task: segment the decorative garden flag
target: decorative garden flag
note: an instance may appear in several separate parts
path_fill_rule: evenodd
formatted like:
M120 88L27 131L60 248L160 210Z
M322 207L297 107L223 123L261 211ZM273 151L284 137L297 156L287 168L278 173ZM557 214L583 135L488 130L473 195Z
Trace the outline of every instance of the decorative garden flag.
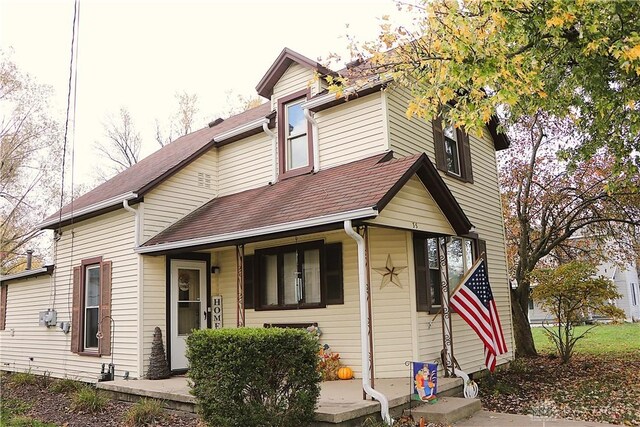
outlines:
M459 287L450 298L450 305L472 328L484 343L485 365L492 373L496 366L496 358L507 351L507 348L496 306L488 279L484 260L479 258L463 279Z
M412 362L413 370L412 368L413 376L414 392L411 398L415 400L434 402L436 400L437 384L437 369L438 365L436 363Z

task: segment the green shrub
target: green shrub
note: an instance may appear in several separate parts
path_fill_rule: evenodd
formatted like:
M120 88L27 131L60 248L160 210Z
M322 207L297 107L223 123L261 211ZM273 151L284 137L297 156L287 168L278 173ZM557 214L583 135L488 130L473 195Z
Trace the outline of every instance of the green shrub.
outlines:
M72 397L72 409L77 412L82 412L97 413L102 411L109 401L109 398L94 387L87 385L77 390Z
M82 387L82 383L68 378L63 378L65 379L60 379L55 381L51 384L49 388L52 392L57 393L65 393L78 391Z
M204 330L195 331L187 340L187 354L190 364L191 391L198 401L204 421L209 425L240 426L271 426L275 427L304 426L313 421L316 403L320 390L320 374L317 370L318 341L304 330L271 328L242 328L238 329Z
M141 426L152 425L162 420L165 415L165 411L163 407L163 402L153 399L142 398L125 413L124 418L125 424L128 426Z

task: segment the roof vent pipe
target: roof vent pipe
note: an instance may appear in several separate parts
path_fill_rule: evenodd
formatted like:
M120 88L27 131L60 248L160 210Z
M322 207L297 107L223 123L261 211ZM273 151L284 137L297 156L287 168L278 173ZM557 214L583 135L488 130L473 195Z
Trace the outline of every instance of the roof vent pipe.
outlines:
M35 252L31 249L28 249L26 252L26 270L31 270L32 266L32 260L33 252Z
M380 402L382 420L392 426L392 420L389 413L389 403L387 397L380 392L372 388L369 376L370 371L369 356L370 350L368 335L368 312L367 295L366 252L364 238L353 229L351 220L344 220L344 229L346 234L356 241L357 246L358 260L359 301L360 307L360 324L361 346L362 386L364 391L369 395Z
M220 118L218 118L208 123L208 127L211 128L215 126L216 126L224 121L224 119Z

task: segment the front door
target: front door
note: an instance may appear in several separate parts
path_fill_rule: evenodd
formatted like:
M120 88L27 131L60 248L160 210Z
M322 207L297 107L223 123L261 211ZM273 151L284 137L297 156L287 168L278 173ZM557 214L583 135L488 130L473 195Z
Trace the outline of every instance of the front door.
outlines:
M171 283L170 287L171 309L170 317L171 321L171 370L188 369L188 362L186 356L186 339L193 329L203 329L207 327L207 320L206 263L203 261L171 260Z

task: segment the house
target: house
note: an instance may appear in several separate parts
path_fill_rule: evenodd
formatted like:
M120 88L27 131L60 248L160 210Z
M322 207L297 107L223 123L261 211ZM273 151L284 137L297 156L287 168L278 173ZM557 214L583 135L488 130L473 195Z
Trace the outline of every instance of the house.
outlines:
M83 196L42 222L41 227L55 231L55 265L1 277L0 369L14 371L48 372L53 376L95 381L111 363L116 377L143 378L147 371L155 326L162 329L170 368L176 373L186 370L185 339L193 328L218 328L318 325L322 344L328 344L360 378L369 368L377 379L407 376L406 360L439 360L443 345L442 294L452 289L477 257L484 255L507 342L513 343L504 236L495 152L508 147L508 139L497 131L494 119L480 138L439 123L405 118L409 92L391 82L377 82L355 92L348 101L328 92L325 77L336 73L289 49L284 49L257 85L257 93L267 100L264 104L181 137ZM455 312L445 335L452 340L454 357L466 372L484 369L483 344ZM512 344L508 353L498 357L499 365L513 359Z
M621 266L611 262L604 262L598 266L596 275L601 276L609 280L613 281L621 297L611 303L624 311L626 320L632 322L640 321L640 288L637 269L635 263L626 263ZM528 313L530 324L539 324L553 321L553 316L537 304L532 300L530 300Z

